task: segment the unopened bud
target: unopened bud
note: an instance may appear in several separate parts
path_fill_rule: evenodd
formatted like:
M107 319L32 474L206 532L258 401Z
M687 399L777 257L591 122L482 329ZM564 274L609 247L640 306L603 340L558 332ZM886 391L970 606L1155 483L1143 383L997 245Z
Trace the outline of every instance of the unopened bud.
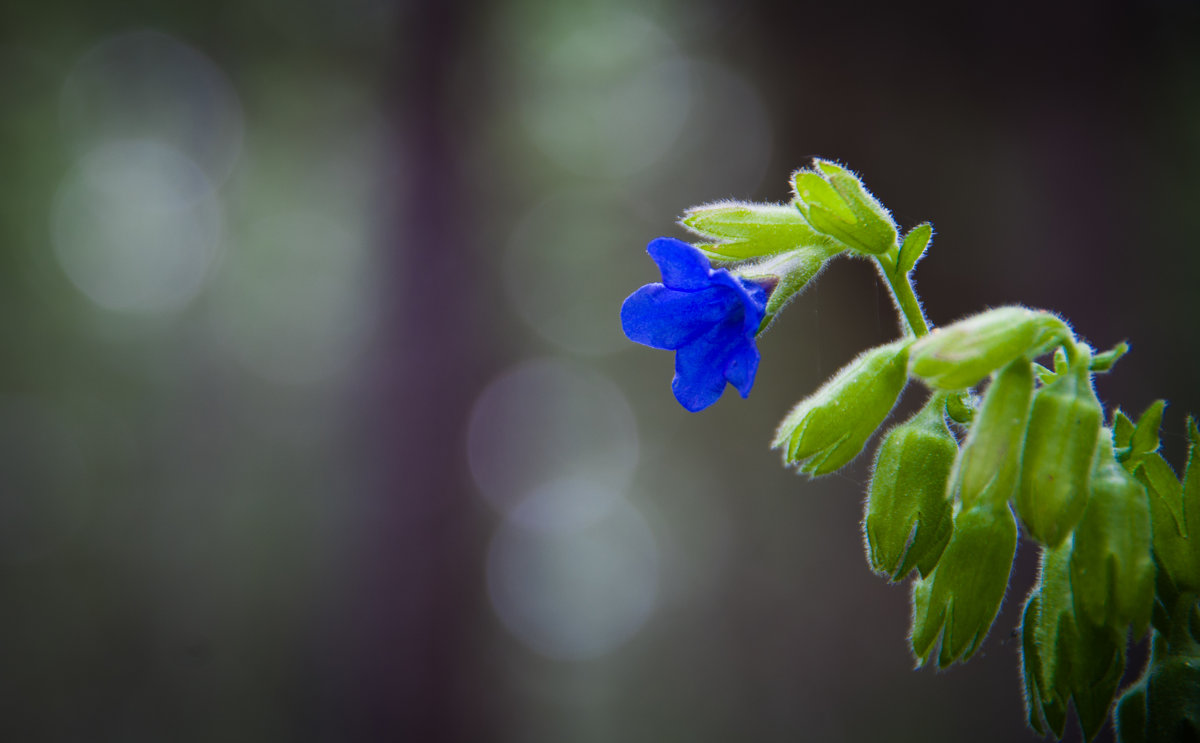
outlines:
M964 389L976 385L989 374L1022 357L1032 358L1070 336L1070 330L1060 318L1045 312L1010 306L987 311L936 329L915 343L910 354L910 372L933 387L946 390Z
M1078 522L1086 506L1093 461L1103 422L1103 409L1093 390L1088 367L1088 354L1084 351L1067 372L1035 393L1025 438L1020 481L1016 501L1018 514L1036 539L1050 546L1057 546Z
M858 252L873 255L883 254L896 245L897 228L890 214L877 199L864 188L860 179L852 172L829 161L815 159L813 169L800 170L793 175L793 185L796 197L796 204L809 223L819 232Z
M944 421L945 397L939 394L911 419L891 429L880 446L870 487L864 524L869 560L874 571L889 575L892 580L902 580L915 566L924 576L933 570L950 537L952 525L951 503L947 498L947 481L959 446Z
M772 448L782 449L785 465L798 465L799 471L816 476L831 473L852 460L888 415L906 384L907 351L911 341L906 339L865 351L844 367L817 391L794 407L778 429Z
M928 576L913 582L913 625L910 639L913 652L921 664L927 661L936 640L941 634L940 666L945 667L960 659L966 660L975 652L991 628L1005 593L1015 552L1017 537L1016 522L1007 504L980 503L972 507L964 507L955 514L953 534L934 571Z
M1093 739L1104 725L1125 668L1125 632L1103 624L1098 625L1077 614L1070 575L1071 544L1069 540L1057 548L1044 549L1038 585L1027 604L1023 620L1022 664L1024 669L1028 713L1031 726L1040 731L1043 718L1054 737L1062 738L1065 727L1067 704L1073 702L1085 740Z
M1134 637L1140 637L1144 633L1150 617L1154 596L1155 570L1151 552L1151 521L1146 489L1120 465L1113 456L1110 432L1106 430L1097 446L1096 465L1091 478L1090 495L1083 517L1074 530L1071 555L1071 580L1078 608L1095 624L1102 624L1121 630L1132 623Z
M956 460L951 487L966 506L982 503L1003 504L1010 499L1016 487L1020 470L1020 456L1034 388L1034 372L1030 361L1022 359L1012 362L997 374L987 389L980 410L976 414L965 443Z

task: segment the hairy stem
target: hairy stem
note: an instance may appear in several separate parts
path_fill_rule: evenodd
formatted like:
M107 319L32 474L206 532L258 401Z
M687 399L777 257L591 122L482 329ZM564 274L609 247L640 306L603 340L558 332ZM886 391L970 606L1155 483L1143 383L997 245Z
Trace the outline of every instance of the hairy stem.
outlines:
M912 285L910 274L898 272L898 247L894 246L890 251L875 257L882 275L887 283L895 305L902 315L910 332L917 337L929 334L929 325Z

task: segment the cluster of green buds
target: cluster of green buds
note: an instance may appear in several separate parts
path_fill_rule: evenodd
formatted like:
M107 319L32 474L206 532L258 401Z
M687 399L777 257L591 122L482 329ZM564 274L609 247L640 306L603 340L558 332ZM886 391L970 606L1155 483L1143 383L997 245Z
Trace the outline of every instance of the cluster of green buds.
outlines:
M851 170L820 159L792 175L793 201L785 205L721 202L688 210L680 223L706 241L695 245L709 260L768 289L762 329L837 256L870 260L888 287L901 322L901 338L863 352L789 412L772 441L789 467L814 478L850 465L885 422L911 381L928 388L928 400L914 415L885 432L875 458L862 523L870 568L896 582L913 577L911 649L919 667L935 656L941 668L971 658L989 634L1007 591L1020 531L1038 546L1041 556L1038 580L1026 599L1020 631L1028 722L1036 731L1062 737L1072 704L1086 739L1096 736L1113 707L1125 667L1127 642L1152 632L1152 657L1141 680L1121 696L1116 715L1121 741L1200 740L1200 433L1189 419L1191 449L1182 481L1158 452L1163 403L1153 405L1135 423L1117 410L1108 424L1092 382L1129 349L1124 343L1097 355L1054 313L1017 306L992 309L932 330L913 288L911 273L930 245L933 229L926 222L903 234L890 214Z

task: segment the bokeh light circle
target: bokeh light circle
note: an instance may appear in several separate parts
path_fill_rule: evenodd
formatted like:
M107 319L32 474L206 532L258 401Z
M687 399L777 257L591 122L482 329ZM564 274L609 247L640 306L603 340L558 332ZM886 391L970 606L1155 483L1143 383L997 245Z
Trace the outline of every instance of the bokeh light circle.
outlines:
M505 627L526 646L547 657L564 660L588 660L609 653L633 636L652 614L659 588L659 559L655 536L638 510L622 498L581 480L559 481L532 494L530 501L523 502L493 536L487 560L487 586L494 610Z
M532 73L530 81L519 97L520 117L533 143L564 168L591 176L623 177L647 168L665 154L683 128L689 111L690 83L688 66L676 51L674 42L648 19L635 12L601 8L554 33L546 33L525 60L525 70Z
M74 285L96 304L109 310L156 313L176 310L187 304L203 286L220 245L223 213L207 176L190 159L170 146L151 140L120 140L93 149L66 177L57 195L52 214L51 231L56 260Z
M549 481L565 479L586 480L619 492L626 486L638 459L639 446L635 418L624 396L611 382L597 372L565 361L548 359L523 363L490 383L473 407L468 430L468 455L471 472L484 498L505 512L529 492Z
M554 194L530 210L515 227L509 239L503 266L504 287L508 298L520 316L544 338L573 353L597 355L624 349L628 343L621 331L618 313L623 300L636 286L633 271L646 268L649 263L634 264L629 261L641 254L646 236L637 232L628 216L614 207L611 195L585 190L575 190Z
M60 98L60 119L68 140L74 142L81 154L110 141L124 139L153 139L167 144L197 164L214 183L222 183L230 174L240 153L243 136L243 116L238 96L222 71L204 54L169 35L151 30L134 30L107 37L81 56L64 82Z

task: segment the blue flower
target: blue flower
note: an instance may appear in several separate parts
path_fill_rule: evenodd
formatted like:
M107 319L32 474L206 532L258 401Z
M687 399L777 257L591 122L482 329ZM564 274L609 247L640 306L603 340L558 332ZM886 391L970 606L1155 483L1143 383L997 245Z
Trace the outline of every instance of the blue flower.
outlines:
M643 286L626 299L621 310L622 327L630 340L655 348L676 351L675 375L672 386L676 398L688 411L697 412L716 402L728 381L746 398L753 384L760 356L754 340L764 316L768 293L764 287L721 269L713 270L702 252L686 243L672 238L658 238L649 243L647 251L662 273L662 282Z

